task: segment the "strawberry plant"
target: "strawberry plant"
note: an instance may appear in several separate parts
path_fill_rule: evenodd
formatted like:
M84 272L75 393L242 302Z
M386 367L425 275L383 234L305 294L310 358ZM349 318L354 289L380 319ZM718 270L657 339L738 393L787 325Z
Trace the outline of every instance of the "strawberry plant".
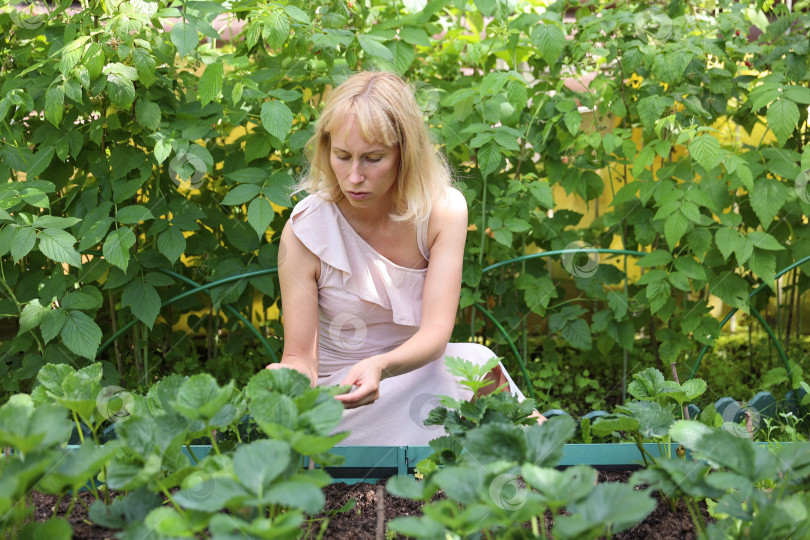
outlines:
M25 525L31 511L27 497L32 489L71 499L68 516L76 503L85 504L76 495L84 486L93 491L97 501L89 508L89 518L101 526L125 529L123 538L189 536L208 530L217 535L246 534L263 538L297 538L316 525L308 516L319 513L325 502L321 490L331 479L322 469L311 470L303 468L305 456L322 465L337 465L342 459L328 451L347 434L332 432L341 418L343 407L334 397L340 388L311 388L308 378L291 370L264 370L254 376L243 391L231 383L220 386L210 375L170 376L154 384L144 395L117 392L123 407L110 407L106 388L100 387L101 365L97 363L78 370L66 364L44 366L38 376L38 384L31 395L15 394L0 409L0 444L13 452L0 459L0 485L6 486L0 501L4 529L15 539L51 533L53 538L71 538L70 526L63 519ZM239 423L248 411L257 431L249 442L240 443ZM80 446L66 451L64 447L73 427L88 433ZM202 436L210 443L211 453L198 457L190 445ZM230 428L238 441L221 447L216 434ZM103 442L105 427L112 425L114 438ZM108 489L122 490L124 494L112 500Z

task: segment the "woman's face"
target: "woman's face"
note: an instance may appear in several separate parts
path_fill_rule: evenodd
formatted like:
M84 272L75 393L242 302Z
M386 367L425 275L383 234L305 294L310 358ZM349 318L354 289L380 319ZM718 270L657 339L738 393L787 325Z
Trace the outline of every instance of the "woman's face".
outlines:
M393 186L397 180L400 164L400 152L398 146L389 147L381 143L370 144L363 137L358 124L353 115L343 126L331 133L330 163L343 194L352 206L363 208L382 205L393 206Z

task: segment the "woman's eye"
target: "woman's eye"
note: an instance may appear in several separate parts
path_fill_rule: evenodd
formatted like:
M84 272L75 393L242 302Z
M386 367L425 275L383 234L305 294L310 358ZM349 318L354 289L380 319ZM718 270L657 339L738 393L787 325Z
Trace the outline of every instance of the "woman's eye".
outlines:
M378 162L382 159L378 157L374 157L376 158L367 158L367 161L374 163Z
M338 159L342 161L347 161L349 160L349 156L342 156L338 155L337 158Z

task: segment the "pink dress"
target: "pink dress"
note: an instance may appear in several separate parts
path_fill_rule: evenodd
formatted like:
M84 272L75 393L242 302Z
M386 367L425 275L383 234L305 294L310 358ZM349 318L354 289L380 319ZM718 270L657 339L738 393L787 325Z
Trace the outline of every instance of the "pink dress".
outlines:
M340 384L352 366L362 359L392 350L413 336L419 328L422 308L422 294L427 270L402 267L382 256L357 234L335 204L315 194L307 197L296 205L291 216L292 230L299 240L320 259L321 265L318 283L319 325L319 386ZM480 364L495 356L487 347L473 343L450 343L441 357L419 369L381 381L379 399L370 405L345 411L337 431L352 431L340 445L375 445L379 446L426 445L431 440L444 434L442 426L424 426L423 422L430 410L440 405L437 395L469 400L472 394L445 370L444 356L461 357ZM426 220L417 227L417 242L421 253L428 261L427 234L428 224ZM504 369L512 393L522 400L523 396Z

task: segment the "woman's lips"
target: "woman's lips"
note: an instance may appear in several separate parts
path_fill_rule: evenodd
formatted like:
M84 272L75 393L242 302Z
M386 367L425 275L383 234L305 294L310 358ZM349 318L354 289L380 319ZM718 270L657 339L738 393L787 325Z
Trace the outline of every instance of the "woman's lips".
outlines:
M365 199L368 195L368 193L362 192L353 192L349 191L351 192L347 192L347 194L351 199L356 200L360 200Z

